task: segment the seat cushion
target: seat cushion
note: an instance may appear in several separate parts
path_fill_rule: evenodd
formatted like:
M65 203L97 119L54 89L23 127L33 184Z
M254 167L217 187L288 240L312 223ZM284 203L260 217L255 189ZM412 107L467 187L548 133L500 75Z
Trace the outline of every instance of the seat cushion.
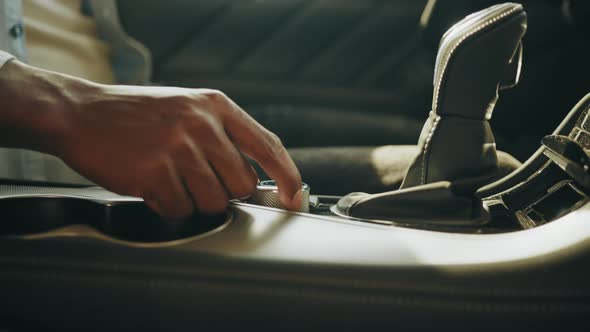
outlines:
M358 191L370 193L374 193L398 189L404 176L409 163L418 151L418 147L414 145L387 145L389 146L366 147L317 147L288 149L301 173L304 182L310 185L313 194L332 195L342 195L352 192ZM521 162L505 152L498 151L499 166L496 178L498 179L508 174L520 166ZM263 172L259 172L261 179L266 176Z

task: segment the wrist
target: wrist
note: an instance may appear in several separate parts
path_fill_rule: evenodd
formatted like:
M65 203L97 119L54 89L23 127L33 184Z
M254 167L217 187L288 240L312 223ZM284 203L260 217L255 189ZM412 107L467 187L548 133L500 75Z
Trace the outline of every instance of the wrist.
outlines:
M0 99L7 101L5 109L0 111L0 129L5 133L0 135L0 143L4 146L22 148L58 155L67 140L71 125L72 114L76 112L79 104L79 90L87 82L77 79L32 67L16 61L9 61L0 72Z

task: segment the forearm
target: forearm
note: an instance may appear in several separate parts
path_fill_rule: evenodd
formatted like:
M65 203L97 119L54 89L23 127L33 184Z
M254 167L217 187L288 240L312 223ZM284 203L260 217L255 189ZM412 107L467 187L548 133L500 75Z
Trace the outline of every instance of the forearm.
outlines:
M62 75L38 69L24 64L14 59L0 68L0 98L2 105L0 109L0 146L30 149L48 153L55 153L58 145L63 139L63 135L67 126L67 113L71 111L76 101L74 95L69 92L69 85L78 83Z

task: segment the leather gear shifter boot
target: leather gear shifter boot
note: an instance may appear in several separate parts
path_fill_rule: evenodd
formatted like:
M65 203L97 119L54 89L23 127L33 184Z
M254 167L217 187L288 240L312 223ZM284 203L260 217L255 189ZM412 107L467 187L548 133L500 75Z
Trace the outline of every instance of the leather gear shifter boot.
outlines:
M521 5L509 3L494 6L468 16L448 30L442 38L437 56L434 78L434 88L432 110L419 139L420 152L409 168L402 184L401 189L444 180L449 181L474 177L474 191L484 184L486 174L493 175L498 166L494 137L489 124L489 120L498 97L498 90L502 83L507 72L511 74L510 85L514 85L519 76L522 46L521 41L526 28L526 17Z
M376 194L353 193L341 199L333 212L351 217L376 220L385 220L409 224L426 223L453 225L470 225L486 222L486 212L481 200L474 195L477 189L497 179L498 161L494 138L489 122L497 99L499 89L514 86L518 80L522 51L521 40L526 30L526 15L520 4L506 3L496 5L467 16L448 30L441 39L434 74L434 88L432 110L423 128L418 144L420 151L410 164L403 181L400 190Z

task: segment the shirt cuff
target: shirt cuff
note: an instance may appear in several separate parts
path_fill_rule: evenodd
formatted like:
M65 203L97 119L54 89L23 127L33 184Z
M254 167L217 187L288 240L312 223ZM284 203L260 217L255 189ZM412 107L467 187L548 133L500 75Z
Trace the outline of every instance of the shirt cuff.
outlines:
M8 53L1 51L0 52L0 69L8 62L16 57Z

